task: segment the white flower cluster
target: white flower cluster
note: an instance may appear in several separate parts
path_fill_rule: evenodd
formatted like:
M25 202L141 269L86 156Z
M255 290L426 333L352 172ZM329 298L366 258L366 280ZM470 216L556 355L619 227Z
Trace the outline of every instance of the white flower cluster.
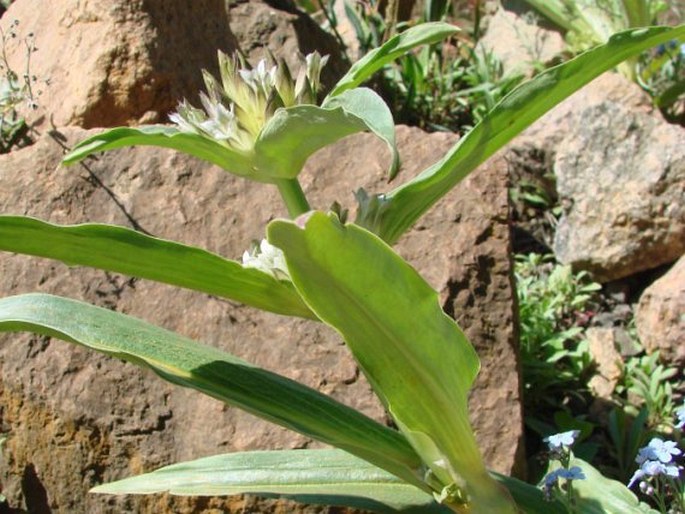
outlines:
M280 108L303 104L314 104L320 85L320 75L322 68L328 61L328 56L322 56L317 52L307 55L294 82L287 63L270 58L275 64L269 67L266 59L262 59L253 69L239 56L230 57L219 52L220 82L206 71L202 71L207 93L199 93L203 109L195 108L185 100L180 103L176 112L168 117L183 132L193 133L215 140L242 152L249 152L267 120Z
M250 251L245 251L242 257L243 266L247 268L255 268L271 275L280 280L289 280L290 276L283 252L278 248L272 245L264 239L259 244L255 244Z

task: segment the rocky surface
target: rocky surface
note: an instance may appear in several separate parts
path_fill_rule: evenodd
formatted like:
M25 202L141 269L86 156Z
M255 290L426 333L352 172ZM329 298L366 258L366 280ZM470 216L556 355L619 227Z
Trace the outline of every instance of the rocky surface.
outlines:
M653 106L649 97L637 86L616 73L606 73L559 105L512 142L510 148L517 156L516 167L537 169L542 166L556 180L556 189L551 196L558 197L562 212L552 243L555 256L564 264L592 272L595 280L605 282L618 279L674 261L685 252L685 145L685 132L681 126L668 124Z
M635 323L640 339L648 352L659 351L662 358L671 363L681 366L685 365L685 256L679 259L670 270L646 289L640 298L636 311Z
M596 368L593 376L589 381L588 385L596 397L600 399L611 400L615 388L622 374L621 364L623 359L619 350L619 344L617 340L617 330L612 328L598 327L591 327L586 330L585 335L588 342L588 350L595 364Z
M31 335L4 335L0 347L0 431L11 434L0 462L0 481L12 505L23 504L34 512L106 513L215 512L243 512L247 505L259 512L297 511L292 504L236 499L228 502L169 498L164 496L114 498L86 494L89 486L175 462L223 452L263 448L304 448L318 444L191 391L175 388L132 366L65 343ZM63 129L29 147L0 158L0 212L31 215L59 223L88 221L116 223L199 246L236 259L254 238L262 238L265 222L285 214L273 188L239 180L213 167L170 151L142 148L112 152L88 161L85 166L61 167L62 145L71 146L89 133L79 129ZM474 425L489 465L502 472L521 471L522 432L508 240L505 162L497 160L476 173L436 207L399 245L399 249L440 292L446 310L456 316L483 358L483 370L471 399ZM201 294L103 272L69 267L46 260L1 254L1 296L32 291L50 292L84 300L141 318L217 346L325 392L382 421L385 414L334 331L312 322L286 319ZM351 191L363 184L370 190L387 189L383 179L388 160L381 142L361 134L315 156L303 173L303 185L317 207L326 208L335 198L351 207ZM455 141L453 136L400 128L398 136L405 162L403 178L419 170Z
M495 54L502 64L505 75L518 73L531 74L535 63L540 64L548 63L559 56L565 50L565 43L559 32L544 27L533 17L520 16L509 10L500 7L489 20L486 34L477 43L482 50Z
M202 84L199 68L216 69L216 49L231 51L237 47L237 42L230 29L224 3L216 0L202 0L191 4L157 1L152 2L99 0L88 2L65 0L55 3L47 10L40 1L24 0L11 5L1 22L3 30L15 19L19 21L19 37L34 33L37 50L31 57L31 72L40 82L49 81L38 100L44 126L74 124L86 127L114 126L138 122L150 122L164 118L182 96L194 97ZM20 37L7 47L9 59L14 68L24 70L26 56L22 41Z
M31 57L30 73L37 78L36 90L43 90L37 101L40 109L27 115L35 130L42 131L54 126L105 127L163 121L184 96L197 103L197 92L204 88L200 70L206 69L218 75L216 50L231 53L240 47L250 59L262 58L266 44L276 56L284 56L291 66L297 64L298 52L305 53L316 50L334 55L323 75L323 82L329 84L345 70L335 50L334 40L304 14L279 9L261 1L230 3L220 0L200 0L190 3L159 0L96 0L88 2L61 0L52 3L48 10L40 0L22 0L12 4L0 21L0 26L6 33L13 20L19 20L18 37L7 44L8 59L14 69L23 72L26 65L26 52L23 37L33 32L37 50Z
M608 72L601 75L559 104L539 119L514 140L513 145L518 146L532 145L541 150L554 154L556 148L570 133L582 126L586 119L583 115L587 110L602 106L618 104L624 108L626 113L638 113L647 114L662 122L663 119L647 94L637 85L629 81L618 73Z
M685 252L685 138L684 128L667 124L648 115L628 111L621 103L608 103L583 109L578 117L584 121L574 128L557 148L554 164L558 192L563 211L555 236L554 251L560 261L592 272L596 280L603 282L620 278L676 260Z

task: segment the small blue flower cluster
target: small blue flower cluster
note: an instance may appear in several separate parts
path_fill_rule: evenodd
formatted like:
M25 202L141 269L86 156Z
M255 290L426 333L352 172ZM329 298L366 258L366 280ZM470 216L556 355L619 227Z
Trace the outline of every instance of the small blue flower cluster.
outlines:
M628 487L632 487L635 483L639 483L639 488L643 493L652 497L662 513L671 512L685 512L685 492L681 478L683 467L674 460L683 455L683 451L678 447L675 441L663 440L659 438L653 438L648 445L640 449L635 460L639 467L628 483ZM681 431L685 429L685 403L675 411L676 421L674 428Z
M559 468L547 474L543 481L543 487L547 495L549 495L559 479L562 478L566 480L582 480L586 478L582 470L579 466L573 466L569 469L563 468Z
M548 445L550 451L554 453L562 452L567 452L574 443L580 431L576 430L569 431L549 436L543 439Z
M650 487L649 479L663 475L678 478L683 467L673 462L673 458L681 455L682 451L677 447L677 443L673 441L664 441L659 438L653 438L646 447L640 449L636 458L636 461L640 466L631 479L628 485L629 488L640 479L640 489L644 492L648 492Z
M677 418L677 422L674 427L681 430L685 430L685 404L675 410L676 420ZM684 54L685 52L685 42L683 45Z
M678 41L674 39L665 44L661 44L656 47L656 56L660 57L666 53L667 51L671 51L677 48L679 52L681 57L685 57L685 42L678 45Z
M548 473L544 478L542 482L542 486L546 500L551 500L554 490L559 491L563 495L572 496L572 480L584 480L586 477L582 470L579 466L575 466L569 467L571 452L571 448L580 433L578 429L548 436L544 440L547 444L550 451L550 458L559 460L563 466ZM560 486L559 479L565 479L565 489ZM572 498L559 498L570 500Z

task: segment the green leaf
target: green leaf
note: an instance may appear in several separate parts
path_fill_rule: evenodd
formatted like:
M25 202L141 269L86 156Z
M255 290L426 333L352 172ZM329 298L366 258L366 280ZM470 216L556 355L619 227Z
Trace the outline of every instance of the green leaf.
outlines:
M421 217L427 210L479 165L549 110L603 72L612 68L625 59L668 40L685 36L685 24L675 28L656 27L629 30L612 36L606 44L598 46L561 65L551 68L518 87L497 104L491 112L464 137L438 162L425 170L414 179L398 187L376 203L374 212L362 208L357 222L371 229L386 241L393 243Z
M216 348L202 344L132 317L73 300L44 294L29 294L0 299L0 331L30 331L78 344L150 369L169 382L197 390L268 420L356 455L410 482L422 486L415 473L421 462L401 434L326 396L301 384L257 367Z
M467 406L467 395L479 368L479 361L475 351L455 322L442 311L437 294L420 275L379 238L355 225L342 225L335 215L313 212L302 227L292 222L277 220L269 224L267 231L269 241L283 250L293 282L303 298L320 319L333 327L342 335L375 390L404 434L431 470L437 491L456 482L472 500L472 512L515 512L504 491L487 475L469 422Z
M347 112L360 118L370 130L387 144L392 156L392 161L388 175L390 181L394 178L399 170L400 162L395 140L395 128L392 114L383 99L375 92L367 88L356 88L342 93L325 101L322 107L327 108L341 107Z
M272 179L288 179L297 177L307 160L314 152L346 136L369 129L361 118L339 107L329 109L311 105L300 105L277 110L264 126L255 144L255 156L254 167L259 173Z
M419 45L437 43L460 31L456 26L441 22L432 22L430 23L423 23L409 29L393 37L380 47L368 53L353 65L347 73L341 78L328 96L330 98L338 95L361 84L383 67Z
M62 160L65 165L73 164L82 160L93 153L130 146L145 145L169 148L194 156L217 165L234 174L260 180L254 176L251 156L233 149L208 138L195 134L183 132L172 126L156 125L135 128L123 127L111 129L78 143Z
M199 248L150 236L122 227L98 224L89 224L61 226L28 217L14 216L0 216L0 250L55 259L70 265L88 266L165 283L228 298L255 307L280 314L316 319L289 282L277 280L272 276L256 269L245 268L240 264Z
M394 126L391 113L380 97L370 90L362 89L334 102L326 108L313 105L301 105L278 109L263 127L250 152L241 152L207 137L181 131L171 126L146 126L138 128L114 128L80 142L62 161L68 165L79 161L93 153L129 146L146 145L170 148L199 158L217 165L236 175L262 182L274 183L279 180L296 178L306 161L314 152L346 136L369 129L383 139L390 147L393 154L391 174L395 173L398 165L396 149L394 143Z
M569 467L576 466L581 467L586 479L573 481L573 489L577 498L579 514L657 514L657 512L639 500L623 483L604 477L598 470L588 463L575 457L570 460ZM549 472L561 466L556 460L550 467Z
M507 488L510 494L514 499L521 513L528 514L541 514L562 513L566 512L564 506L557 500L549 501L545 499L543 492L540 488L517 479L496 473L491 473L493 477L502 485Z
M585 20L578 11L578 7L575 1L561 0L524 0L529 4L554 23L560 27L567 31L573 31L586 32L589 28Z
M167 466L149 473L94 487L91 492L111 494L147 494L168 492L175 495L214 496L241 494L254 494L260 496L280 496L311 504L337 505L383 512L447 513L451 511L435 502L431 495L366 462L340 450L319 450L255 451L219 455Z

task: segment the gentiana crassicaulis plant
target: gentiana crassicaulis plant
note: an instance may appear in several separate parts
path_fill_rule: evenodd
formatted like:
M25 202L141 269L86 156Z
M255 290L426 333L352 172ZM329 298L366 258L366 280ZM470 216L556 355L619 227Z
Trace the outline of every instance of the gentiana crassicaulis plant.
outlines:
M159 239L127 228L97 224L59 226L24 216L0 215L0 249L108 270L200 291L282 315L305 318L329 325L340 334L398 429L389 428L315 390L252 365L232 355L130 317L73 300L44 294L19 295L0 300L0 331L37 331L148 367L167 381L200 391L333 447L323 450L240 452L182 463L93 488L96 493L136 494L166 491L186 495L264 494L385 511L486 514L564 512L558 499L547 502L541 488L487 471L469 422L467 398L479 368L478 355L457 324L441 310L437 293L390 246L465 176L549 109L604 71L643 50L685 34L685 27L652 27L624 32L568 62L542 73L507 96L435 164L383 195L357 191L358 211L355 223L334 211L312 209L297 177L310 154L354 132L371 131L391 148L390 179L396 175L399 165L391 112L376 93L360 85L382 67L420 45L436 43L456 32L448 23L426 23L404 31L357 61L318 104L319 70L326 59L312 54L294 79L283 63L263 61L250 70L240 59L220 55L221 80L205 75L207 91L202 97L203 110L183 102L171 119L174 124L111 129L80 143L63 159L69 165L94 153L134 145L153 145L178 150L215 164L235 175L278 187L291 219L276 219L266 226L266 240L244 254L242 264L182 243ZM574 490L574 508L580 513L597 512L598 504L609 512L640 513L638 500L624 485L604 479L591 465L573 459L586 478Z

